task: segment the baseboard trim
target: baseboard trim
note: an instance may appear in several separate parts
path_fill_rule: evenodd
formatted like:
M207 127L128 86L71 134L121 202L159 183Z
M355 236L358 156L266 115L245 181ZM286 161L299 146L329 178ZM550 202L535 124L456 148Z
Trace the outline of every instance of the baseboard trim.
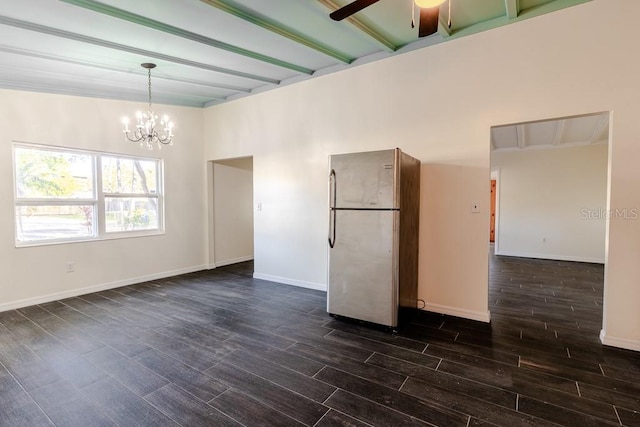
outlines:
M600 331L600 339L603 344L609 346L617 347L630 350L636 351L640 351L640 340L631 340L623 338L612 337L607 335L604 329Z
M210 269L238 263L243 262L250 261L254 259L254 255L248 255L250 256L246 256L215 262L216 263L210 265L209 268Z
M490 311L483 312L464 309L448 306L443 305L426 303L423 310L430 311L442 314L454 316L483 322L488 323L490 322Z
M304 288L317 290L326 292L326 285L317 283L297 280L273 275L258 273L254 272L253 277L256 279L258 279L275 282Z
M495 255L502 256L508 256L526 258L543 259L552 260L567 261L580 262L601 264L605 264L605 260L600 258L596 258L575 256L571 256L550 254L530 253L526 252L508 251L496 251Z
M201 265L157 273L96 285L60 292L0 304L0 312L6 311L59 300L97 292L145 282L204 270L207 268L206 265Z

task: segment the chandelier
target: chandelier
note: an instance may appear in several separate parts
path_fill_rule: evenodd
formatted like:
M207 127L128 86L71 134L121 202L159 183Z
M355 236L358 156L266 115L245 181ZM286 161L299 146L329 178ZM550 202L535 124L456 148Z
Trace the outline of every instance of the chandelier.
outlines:
M139 142L141 146L153 151L154 145L161 149L162 145L173 145L173 124L165 114L161 119L152 111L151 92L151 69L155 68L157 64L149 63L144 63L140 65L148 71L148 108L147 112L137 111L136 116L137 124L133 130L129 130L129 118L125 116L122 120L124 127L125 140L133 142ZM159 123L161 129L157 130L155 125Z

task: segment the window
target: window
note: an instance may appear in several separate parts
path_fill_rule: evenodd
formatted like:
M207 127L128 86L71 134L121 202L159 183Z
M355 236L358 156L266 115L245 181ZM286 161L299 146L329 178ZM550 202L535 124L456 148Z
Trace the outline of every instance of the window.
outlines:
M162 202L161 161L156 159L119 156L111 154L20 144L15 144L14 150L16 245L26 245L109 238L137 235L156 234L162 231Z

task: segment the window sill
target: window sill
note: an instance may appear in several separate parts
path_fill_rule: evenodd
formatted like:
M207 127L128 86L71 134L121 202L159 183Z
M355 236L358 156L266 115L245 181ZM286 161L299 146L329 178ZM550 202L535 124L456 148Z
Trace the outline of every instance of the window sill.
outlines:
M15 242L15 249L38 247L44 246L72 244L94 242L121 239L148 237L161 236L166 234L165 230L154 230L150 231L126 232L109 233L98 237L91 237L76 239L65 239L27 242Z

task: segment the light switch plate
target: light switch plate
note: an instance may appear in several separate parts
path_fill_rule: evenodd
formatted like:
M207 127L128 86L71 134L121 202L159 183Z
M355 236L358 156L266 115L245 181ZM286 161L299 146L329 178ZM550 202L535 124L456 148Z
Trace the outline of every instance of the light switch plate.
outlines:
M480 211L479 203L475 202L472 202L471 208L471 212L474 213L479 213Z

